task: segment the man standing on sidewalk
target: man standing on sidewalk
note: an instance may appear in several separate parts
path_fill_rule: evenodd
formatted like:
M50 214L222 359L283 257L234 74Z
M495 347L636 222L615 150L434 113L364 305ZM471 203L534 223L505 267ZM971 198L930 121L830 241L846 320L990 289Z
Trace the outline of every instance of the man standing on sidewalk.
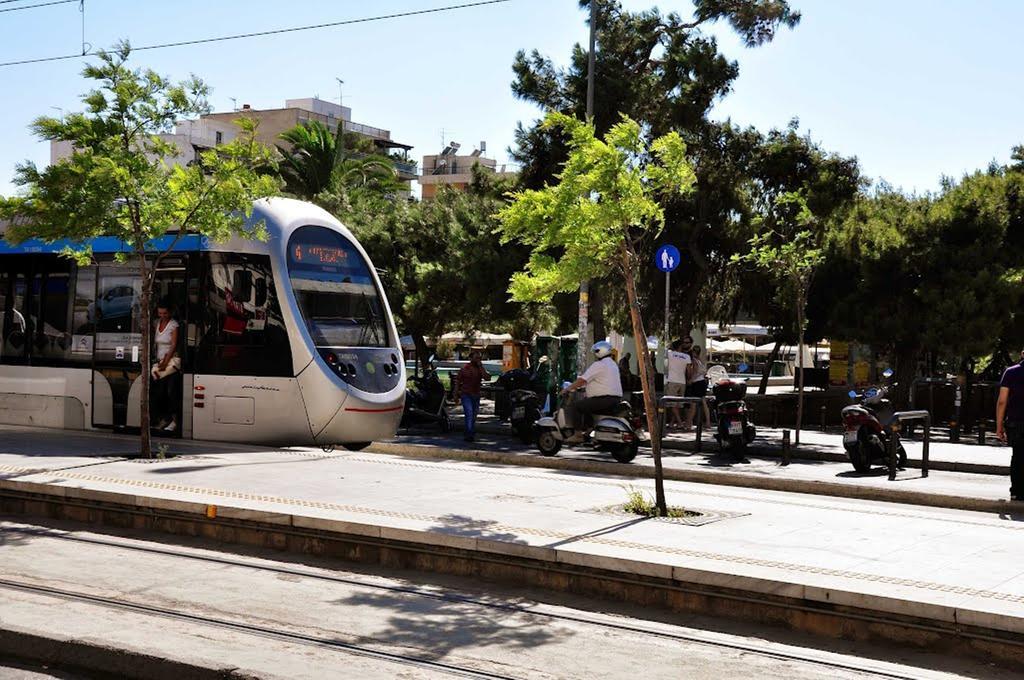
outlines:
M475 422L480 409L481 389L482 381L491 377L482 364L482 355L480 351L474 350L470 352L469 363L462 367L457 375L458 392L464 412L464 438L468 443L475 440Z
M1024 501L1024 350L1021 354L1022 362L1007 368L1002 377L996 411L996 434L999 441L1008 442L1012 448L1011 467L1011 483L1010 494L1012 500Z

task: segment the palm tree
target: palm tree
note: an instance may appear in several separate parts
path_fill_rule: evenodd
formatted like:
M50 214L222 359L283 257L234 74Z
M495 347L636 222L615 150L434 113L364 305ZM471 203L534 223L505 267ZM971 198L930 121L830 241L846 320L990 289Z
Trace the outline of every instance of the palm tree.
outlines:
M280 171L285 182L287 191L301 198L310 200L327 190L335 192L363 188L370 188L388 191L397 187L397 174L390 158L375 152L372 141L363 136L345 132L341 126L335 135L321 121L309 121L284 132L279 137L291 147L277 146L283 158Z

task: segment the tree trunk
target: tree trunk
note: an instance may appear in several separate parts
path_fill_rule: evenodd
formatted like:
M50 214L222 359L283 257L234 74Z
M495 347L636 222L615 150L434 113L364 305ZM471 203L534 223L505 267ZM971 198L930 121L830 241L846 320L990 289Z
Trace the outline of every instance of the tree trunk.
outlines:
M798 372L798 399L794 442L794 446L798 446L800 442L800 434L802 422L804 399L804 303L803 294L799 294L797 302L798 308L797 312L798 330L798 356L797 360Z
M894 391L893 404L897 410L909 409L913 387L913 383L917 373L917 348L904 346L896 351L896 385Z
M590 318L592 322L593 330L592 336L595 342L599 340L604 340L607 336L607 330L604 313L604 303L602 291L602 283L592 281L590 292Z
M648 428L651 440L652 456L654 460L656 505L660 516L667 516L667 511L661 455L661 441L657 408L655 401L654 368L651 362L650 353L646 351L647 341L639 306L632 263L634 259L633 252L627 236L623 240L620 249L635 342L638 349L638 361Z
M429 361L429 348L422 333L417 331L411 331L410 334L413 340L416 349L417 361L417 366L424 366L424 371Z
M140 254L141 289L140 302L140 322L141 340L140 344L141 394L140 412L141 456L147 458L153 458L152 450L150 424L150 369L151 365L150 316L150 306L153 282L153 273L148 269L144 254Z
M765 395L767 390L771 369L779 354L781 339L782 338L776 337L773 348L762 371L762 375L758 391L758 395Z

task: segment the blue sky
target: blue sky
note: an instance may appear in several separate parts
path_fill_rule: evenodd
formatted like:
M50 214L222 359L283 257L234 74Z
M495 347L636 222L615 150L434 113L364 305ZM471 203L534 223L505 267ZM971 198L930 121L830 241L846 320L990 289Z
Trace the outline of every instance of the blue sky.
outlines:
M716 107L715 116L765 129L784 125L794 117L830 150L858 156L867 175L918 192L936 189L941 175L957 176L996 160L1005 163L1014 144L1024 143L1024 70L1020 69L1019 27L1024 25L1024 3L1017 0L792 0L804 19L794 31L783 31L772 44L756 49L744 49L724 27L715 31L726 54L740 62L741 75L732 93ZM414 156L438 152L443 137L469 148L486 139L490 156L504 162L516 121L534 119L539 112L510 95L511 63L515 50L537 48L564 64L573 42L586 40L584 17L575 0L513 0L505 4L264 38L137 53L137 62L179 79L195 72L212 86L214 110L231 110L231 97L260 109L281 106L285 99L315 95L337 100L336 76L345 80L344 98L356 121L392 130L395 139L414 145ZM86 0L86 40L96 47L109 46L122 36L142 45L348 19L454 4L451 0L390 0L285 4L266 0L179 1L172 3L135 0ZM24 158L46 163L49 147L32 139L26 128L35 116L80 108L79 95L86 89L77 60L0 69L0 89L4 93L0 116L0 194L10 193L13 166ZM0 61L79 52L82 26L76 3L0 14ZM671 0L657 6L689 14L691 3ZM626 8L649 8L655 2L625 0Z

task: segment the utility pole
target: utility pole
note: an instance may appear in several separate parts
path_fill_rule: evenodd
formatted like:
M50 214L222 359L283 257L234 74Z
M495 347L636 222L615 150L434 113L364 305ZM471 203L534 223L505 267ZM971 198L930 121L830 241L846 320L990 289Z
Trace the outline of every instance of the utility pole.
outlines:
M589 296L590 287L589 281L582 281L580 287L578 314L577 375L581 375L587 368L590 354L589 349ZM597 0L590 0L589 43L586 106L586 114L589 124L593 122L596 32L596 8Z

